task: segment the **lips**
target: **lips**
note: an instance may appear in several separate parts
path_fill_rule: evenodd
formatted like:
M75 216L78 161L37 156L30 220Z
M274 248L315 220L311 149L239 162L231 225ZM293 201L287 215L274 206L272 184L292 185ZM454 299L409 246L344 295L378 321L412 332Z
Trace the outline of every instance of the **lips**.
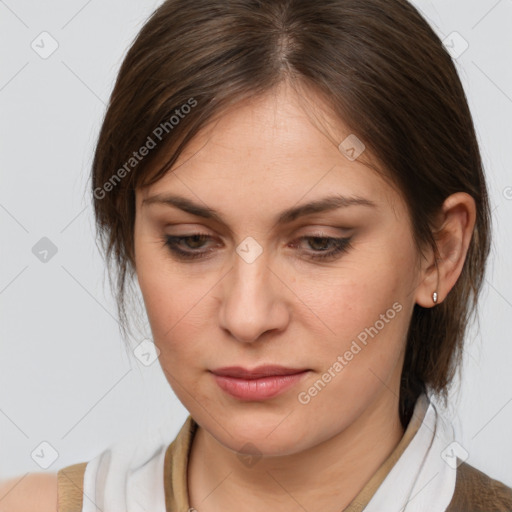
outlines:
M264 377L293 375L307 371L309 369L303 368L289 368L277 365L266 365L257 367L251 370L238 366L226 367L220 368L212 371L215 375L235 378L249 380L256 379Z
M274 365L265 365L250 370L242 367L224 367L211 371L213 377L219 388L229 395L239 400L248 401L261 401L273 398L283 393L303 380L309 373L309 369L294 368L290 368Z

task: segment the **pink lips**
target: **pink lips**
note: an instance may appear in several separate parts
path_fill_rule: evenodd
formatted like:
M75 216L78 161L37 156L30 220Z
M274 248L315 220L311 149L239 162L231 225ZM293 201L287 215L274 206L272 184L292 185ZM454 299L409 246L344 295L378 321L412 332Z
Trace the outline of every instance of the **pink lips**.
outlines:
M215 380L221 389L236 398L243 400L263 400L271 398L280 394L301 380L309 370L305 369L289 368L273 365L262 366L249 370L242 367L224 367L212 371Z

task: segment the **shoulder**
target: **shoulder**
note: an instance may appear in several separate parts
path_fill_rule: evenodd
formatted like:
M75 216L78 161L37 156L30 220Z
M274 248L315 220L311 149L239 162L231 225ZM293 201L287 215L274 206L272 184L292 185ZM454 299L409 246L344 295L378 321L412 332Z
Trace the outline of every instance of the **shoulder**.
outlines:
M39 512L57 512L58 494L58 486L57 473L31 473L26 475L13 478L8 480L0 481L0 512L33 512L37 510Z
M466 463L461 463L457 470L456 484L454 494L449 506L445 512L512 512L512 489L501 482L490 477L476 468Z

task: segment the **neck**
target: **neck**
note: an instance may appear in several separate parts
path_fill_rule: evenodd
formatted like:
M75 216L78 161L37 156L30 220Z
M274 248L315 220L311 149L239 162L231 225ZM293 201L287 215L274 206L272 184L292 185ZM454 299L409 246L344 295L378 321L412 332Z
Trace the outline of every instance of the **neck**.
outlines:
M203 428L198 427L193 442L189 460L188 473L190 506L201 512L241 510L267 511L278 506L281 511L296 510L298 505L307 510L317 510L324 507L328 510L342 510L347 507L395 448L404 434L398 412L398 398L384 388L372 405L350 426L329 439L302 452L280 457L264 457L251 467L244 467L234 452L221 444Z

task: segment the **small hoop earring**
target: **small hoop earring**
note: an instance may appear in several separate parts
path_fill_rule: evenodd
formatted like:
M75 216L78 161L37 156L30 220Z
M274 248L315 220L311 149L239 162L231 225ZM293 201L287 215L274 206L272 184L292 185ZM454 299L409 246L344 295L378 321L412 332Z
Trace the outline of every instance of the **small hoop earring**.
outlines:
M432 298L435 305L436 304L437 304L438 297L437 292L433 292Z

